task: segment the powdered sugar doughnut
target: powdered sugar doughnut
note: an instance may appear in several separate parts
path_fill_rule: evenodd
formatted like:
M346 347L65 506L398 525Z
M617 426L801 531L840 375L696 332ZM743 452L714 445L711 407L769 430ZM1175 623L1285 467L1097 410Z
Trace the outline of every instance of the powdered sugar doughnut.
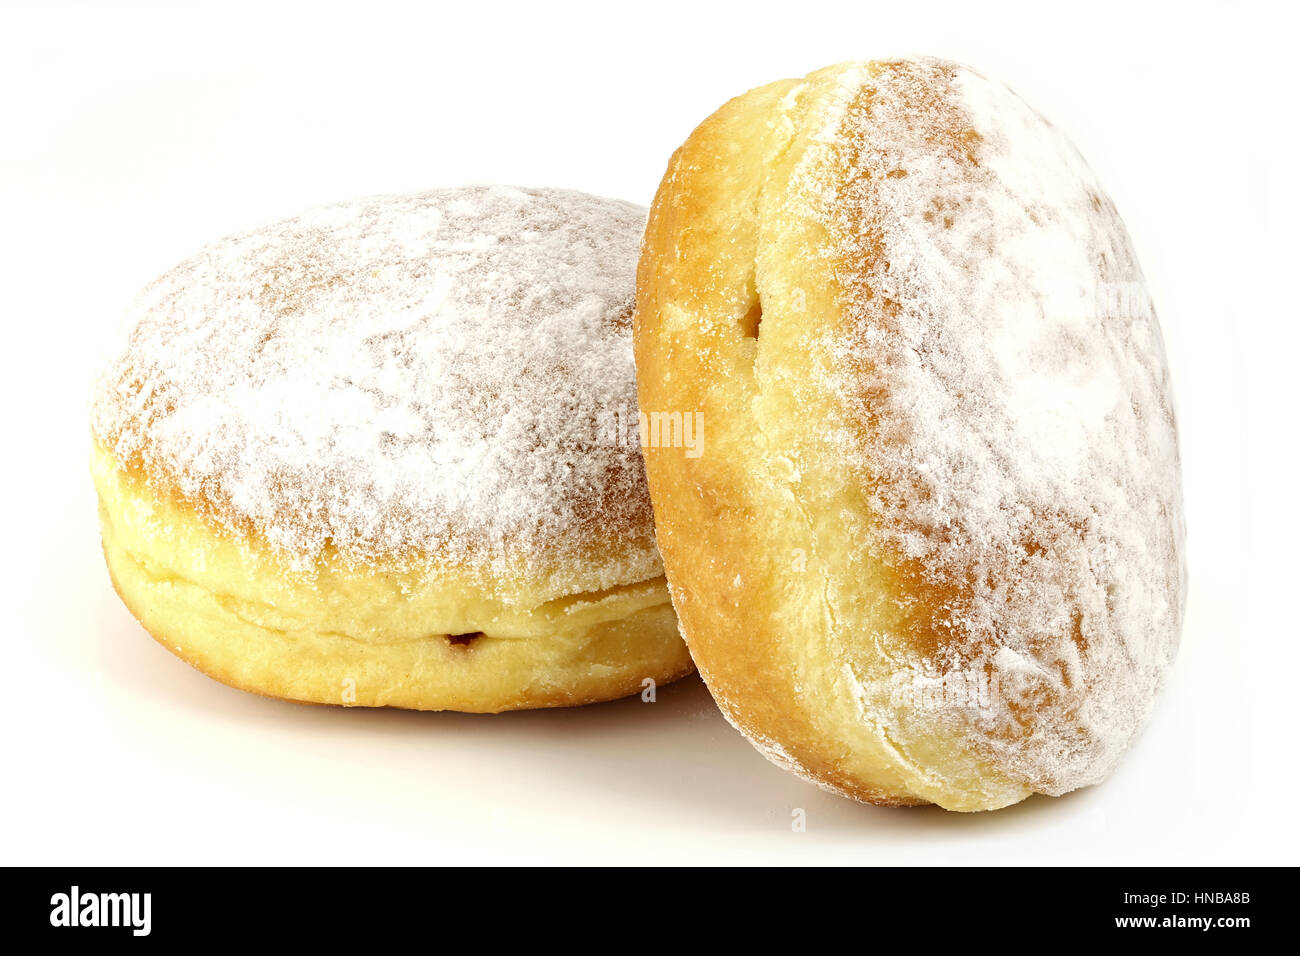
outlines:
M1102 780L1143 725L1179 640L1185 587L1180 469L1167 369L1158 324L1124 225L1087 166L1061 134L1008 89L956 64L927 59L840 65L755 90L728 103L697 129L673 158L652 210L639 275L636 358L642 408L701 411L708 441L696 459L668 446L646 450L650 486L671 593L696 663L726 715L772 759L836 791L884 804L936 803L958 811L1002 807L1034 793L1058 794Z
M305 701L479 711L572 704L621 696L690 670L661 573L639 447L601 424L635 405L631 336L634 268L646 212L629 204L558 190L473 187L340 203L215 243L149 286L130 311L124 341L97 384L92 411L93 464L107 564L125 604L160 641L211 676L245 689Z

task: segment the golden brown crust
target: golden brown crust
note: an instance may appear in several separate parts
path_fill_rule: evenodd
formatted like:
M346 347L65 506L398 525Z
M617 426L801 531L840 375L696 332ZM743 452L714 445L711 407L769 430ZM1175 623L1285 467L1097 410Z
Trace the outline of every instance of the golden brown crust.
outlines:
M777 550L771 546L769 529L786 524L776 513L762 523L753 517L775 503L756 499L744 463L752 462L757 424L749 409L757 394L754 372L761 309L755 283L761 188L779 172L801 103L782 104L798 84L783 80L732 100L704 122L675 154L652 207L638 278L637 343L639 398L642 411L700 411L704 419L706 451L693 459L681 448L651 447L644 449L659 540L677 613L697 664L725 715L777 762L847 795L883 805L910 805L927 801L855 780L827 753L818 715L798 706L797 633L775 626L782 584L811 550L793 538Z

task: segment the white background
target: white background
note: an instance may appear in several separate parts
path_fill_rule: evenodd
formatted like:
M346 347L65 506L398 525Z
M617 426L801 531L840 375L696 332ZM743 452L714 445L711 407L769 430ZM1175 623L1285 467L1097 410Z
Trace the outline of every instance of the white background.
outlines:
M1131 863L1297 862L1297 653L1296 302L1295 83L1283 6L997 3L653 3L572 8L542 2L516 10L467 1L458 13L435 5L6 3L0 9L0 315L3 325L2 609L0 862L48 864L582 862ZM657 704L627 701L572 711L487 717L313 708L247 696L202 677L150 640L115 599L99 557L85 407L99 344L138 288L207 241L325 200L477 181L566 186L648 203L672 150L714 107L751 86L837 61L918 52L957 58L1007 81L1073 137L1126 217L1164 324L1181 418L1192 585L1183 648L1151 726L1110 781L1081 793L978 816L866 807L825 794L768 764L723 722L697 679L661 690ZM793 809L806 810L807 832L791 832Z

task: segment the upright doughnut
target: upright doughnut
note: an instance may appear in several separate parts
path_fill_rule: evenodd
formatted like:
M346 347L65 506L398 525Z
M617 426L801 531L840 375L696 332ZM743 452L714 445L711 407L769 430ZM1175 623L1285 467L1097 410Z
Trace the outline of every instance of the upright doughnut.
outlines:
M1180 467L1168 374L1159 327L1129 237L1110 199L1066 138L1006 87L952 62L921 59L843 64L759 88L726 103L675 153L653 205L638 276L637 367L641 409L701 412L707 441L696 458L668 445L646 449L650 488L671 594L696 664L727 717L771 759L835 791L880 804L935 803L954 810L996 809L1036 793L1061 794L1105 778L1143 725L1179 642L1185 584Z

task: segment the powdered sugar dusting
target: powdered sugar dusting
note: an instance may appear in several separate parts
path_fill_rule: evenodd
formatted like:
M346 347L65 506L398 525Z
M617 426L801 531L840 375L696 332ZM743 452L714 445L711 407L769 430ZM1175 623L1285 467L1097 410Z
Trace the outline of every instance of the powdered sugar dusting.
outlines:
M1124 226L1085 163L1064 137L1008 89L954 63L920 60L845 68L831 119L803 160L796 181L801 201L827 228L827 249L849 318L824 344L834 354L832 382L848 413L837 435L848 468L864 484L873 515L870 548L886 556L917 601L903 609L909 633L872 636L913 666L888 688L863 677L863 716L905 741L941 732L957 736L1020 782L1040 792L1060 793L1101 779L1144 722L1180 635L1184 584L1182 503L1175 427L1159 327ZM990 690L975 700L932 694L899 707L898 682L953 678Z
M557 592L604 588L661 574L639 450L624 443L602 441L596 423L601 415L636 406L630 323L636 259L646 215L642 207L567 191L494 187L471 187L340 203L217 242L146 288L128 316L126 341L98 383L92 415L94 431L123 464L170 485L232 531L254 530L296 565L308 565L329 547L353 563L439 561L548 576ZM591 557L595 540L610 543L599 561ZM581 580L571 580L578 554L585 554Z

